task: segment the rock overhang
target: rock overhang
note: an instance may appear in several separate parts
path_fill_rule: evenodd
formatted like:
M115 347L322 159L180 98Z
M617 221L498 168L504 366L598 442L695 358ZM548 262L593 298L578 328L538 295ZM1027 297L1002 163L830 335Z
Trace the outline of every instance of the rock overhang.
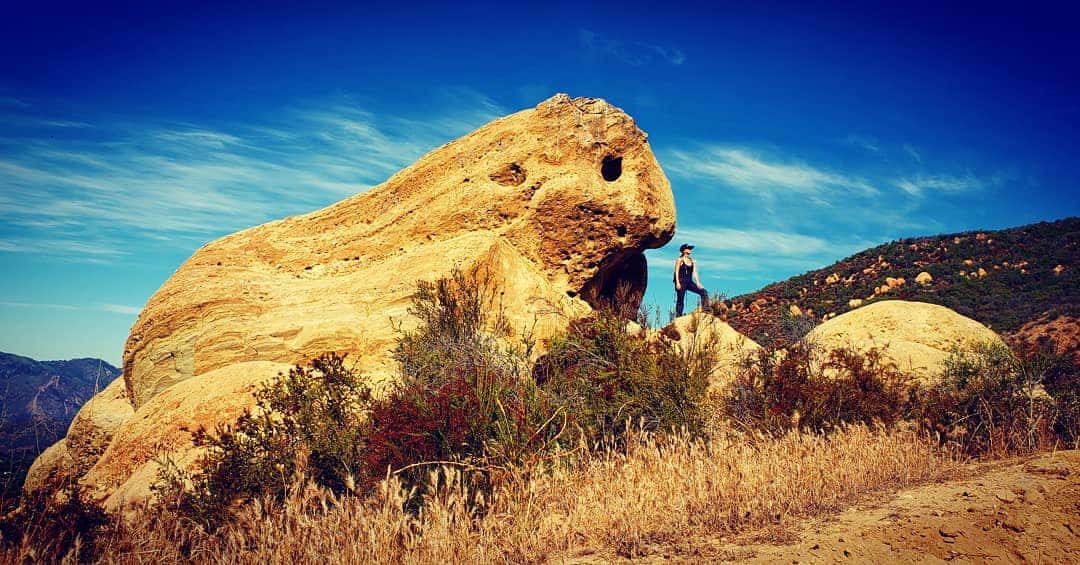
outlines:
M626 286L630 300L639 301L648 277L643 250L663 246L674 234L675 212L671 188L642 131L626 113L603 100L559 94L531 108L494 121L431 152L376 187L323 209L250 228L206 244L184 263L150 299L131 330L123 357L124 386L136 413L109 436L129 444L141 429L153 429L175 440L168 450L179 460L187 460L190 449L170 405L182 406L210 428L223 398L231 398L232 414L251 401L250 387L236 385L272 377L264 367L288 367L329 351L348 354L356 368L372 378L393 378L391 351L401 325L410 323L409 302L419 280L435 280L457 269L488 268L505 291L503 303L513 324L539 339L557 333ZM98 461L81 462L82 485L99 497L127 498L144 492L149 460L143 451L110 444Z

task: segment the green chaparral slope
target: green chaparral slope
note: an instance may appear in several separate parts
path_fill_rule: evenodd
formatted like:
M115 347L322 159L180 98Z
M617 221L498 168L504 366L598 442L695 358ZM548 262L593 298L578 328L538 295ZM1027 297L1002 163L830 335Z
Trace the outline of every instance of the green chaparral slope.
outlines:
M1080 313L1080 218L1074 217L995 231L977 231L904 239L877 246L842 260L830 266L769 285L758 291L732 298L724 315L734 328L762 344L781 343L791 336L792 305L797 306L803 326L851 310L853 300L867 304L875 301L896 299L926 302L945 306L985 324L1002 335L1024 339L1039 327L1065 324L1073 328ZM922 272L931 274L932 281L924 285L915 281ZM891 277L894 287L881 292ZM895 286L901 277L904 283Z

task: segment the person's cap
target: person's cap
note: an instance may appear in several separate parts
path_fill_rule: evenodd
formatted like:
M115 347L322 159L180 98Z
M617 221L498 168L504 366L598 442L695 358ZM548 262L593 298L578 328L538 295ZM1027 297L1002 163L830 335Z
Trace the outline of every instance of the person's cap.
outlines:
M680 252L684 251L688 249L693 249L695 245L693 245L685 243L680 246L679 250Z

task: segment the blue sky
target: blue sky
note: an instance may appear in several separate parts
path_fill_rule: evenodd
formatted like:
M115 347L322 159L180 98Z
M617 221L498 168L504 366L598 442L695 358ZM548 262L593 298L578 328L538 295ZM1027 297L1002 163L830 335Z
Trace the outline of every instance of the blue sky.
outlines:
M679 242L693 241L707 288L733 296L827 264L867 247L902 237L975 229L995 229L1080 214L1080 58L1080 42L1066 5L1027 3L1011 10L917 3L873 9L866 3L807 8L802 3L656 4L553 2L532 6L397 4L380 8L305 1L302 8L265 4L260 10L168 2L154 3L7 6L0 22L0 286L0 350L45 359L96 356L118 364L128 331L143 304L185 258L207 241L253 224L322 207L377 184L424 153L498 116L532 106L557 92L605 98L629 112L646 132L676 194L679 233L669 248L649 253L651 273L647 302L671 308L670 265Z

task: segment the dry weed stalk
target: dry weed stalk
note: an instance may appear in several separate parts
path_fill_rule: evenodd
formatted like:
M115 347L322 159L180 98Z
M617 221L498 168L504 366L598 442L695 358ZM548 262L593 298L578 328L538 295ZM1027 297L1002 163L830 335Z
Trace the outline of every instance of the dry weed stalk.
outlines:
M735 436L704 441L678 437L668 440L646 435L631 441L625 451L589 455L573 465L558 465L543 472L520 470L524 480L505 482L482 506L472 504L456 469L444 469L443 486L431 489L419 514L413 515L401 510L409 496L393 478L383 483L378 494L366 498L336 497L323 490L297 487L283 504L261 503L244 510L237 521L214 536L197 533L170 516L130 522L122 543L111 544L104 561L116 563L177 562L190 560L209 563L257 562L274 563L323 562L407 563L428 562L544 562L586 548L603 554L640 555L657 545L672 544L691 536L718 536L791 526L794 518L833 512L869 494L939 479L955 468L955 459L912 433L853 426L828 436L794 432L775 440L751 441Z

